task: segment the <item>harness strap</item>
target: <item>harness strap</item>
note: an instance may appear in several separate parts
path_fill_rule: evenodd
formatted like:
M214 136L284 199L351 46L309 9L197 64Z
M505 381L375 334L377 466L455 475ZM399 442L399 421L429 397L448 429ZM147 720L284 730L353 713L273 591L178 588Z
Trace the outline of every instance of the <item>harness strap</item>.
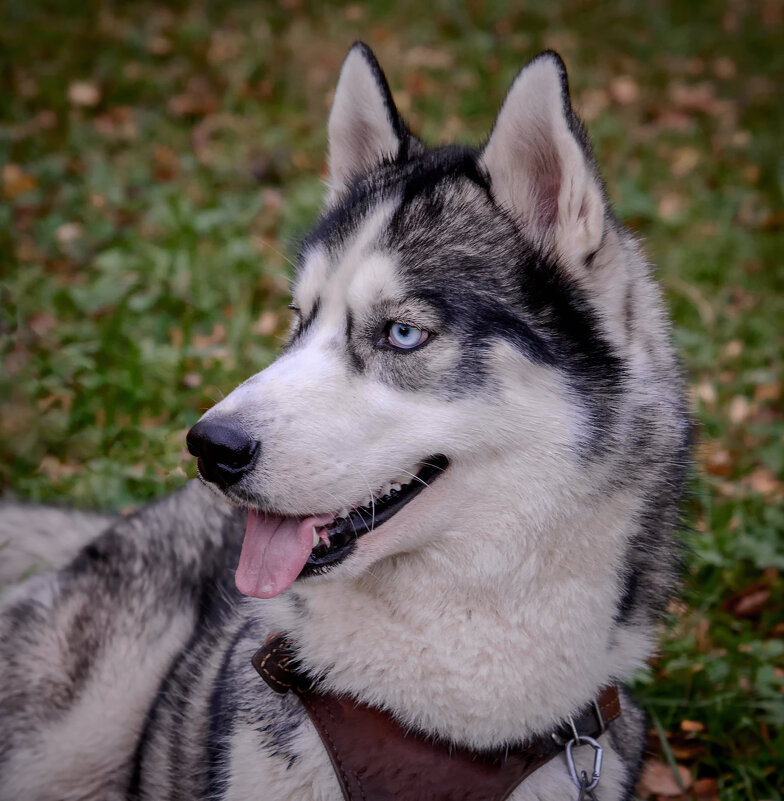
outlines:
M327 751L346 801L504 801L523 780L563 751L572 727L568 724L552 735L538 738L525 745L490 751L473 751L406 730L390 714L345 697L320 692L312 681L297 671L291 645L283 635L272 635L253 657L253 665L268 685L278 693L294 692L299 696ZM615 686L607 686L582 714L573 719L574 728L582 735L598 738L609 723L620 715L620 702Z

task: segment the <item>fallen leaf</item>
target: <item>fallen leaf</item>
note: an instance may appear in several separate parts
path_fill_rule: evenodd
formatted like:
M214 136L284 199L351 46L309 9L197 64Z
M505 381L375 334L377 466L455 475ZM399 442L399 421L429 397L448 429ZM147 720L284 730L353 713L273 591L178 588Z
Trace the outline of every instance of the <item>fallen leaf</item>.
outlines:
M784 483L778 480L775 474L770 469L763 467L759 467L742 479L741 483L753 491L762 495L781 495L784 491Z
M344 12L347 20L356 22L362 19L365 15L366 9L359 3L351 3L345 7Z
M754 389L754 400L760 403L767 403L771 401L777 401L781 396L781 381L769 381L764 384L758 384Z
M698 165L700 158L699 151L693 147L687 146L676 149L672 155L671 168L672 174L677 177L682 177L688 174Z
M171 52L172 48L172 44L170 40L163 36L159 35L153 37L148 44L148 50L155 55L165 55Z
M751 618L756 617L760 614L771 595L771 588L765 583L758 582L744 588L730 596L722 605L722 609L739 618Z
M776 210L767 214L761 222L759 226L762 231L774 231L784 229L784 210Z
M100 90L95 84L85 81L76 81L69 84L67 95L69 100L72 105L80 107L93 107L99 103L101 96Z
M453 55L446 49L440 50L432 47L416 46L407 51L403 57L405 65L412 69L423 69L427 70L442 69L449 69L453 64Z
M690 788L691 783L691 774L684 766L677 766L678 772L683 789L679 785L669 765L663 762L655 760L649 760L645 765L637 789L639 793L646 796L655 795L670 797L683 795L683 790Z
M53 455L45 455L39 464L37 472L43 474L53 481L72 476L82 472L82 466L78 465L63 463Z
M264 336L271 336L277 331L279 323L277 314L271 310L267 310L261 314L260 318L253 328L253 332Z
M29 363L30 359L30 354L29 350L19 343L14 349L5 355L2 363L4 371L10 376L14 375Z
M713 405L716 401L717 397L715 387L710 381L706 380L697 384L693 387L693 391L696 398L708 405Z
M695 795L702 801L718 801L718 781L714 778L703 778L696 781L693 787Z
M2 173L3 193L7 199L12 199L24 193L32 190L36 188L37 184L35 177L26 172L17 164L10 163L4 165L2 169Z
M598 118L601 113L606 109L609 103L609 97L607 92L602 89L587 89L579 97L578 105L580 116L584 119L590 122Z
M732 457L729 451L724 448L717 442L706 442L700 449L704 468L707 473L714 476L727 477L732 471Z
M220 343L224 341L226 332L225 326L221 323L215 323L211 333L207 335L194 334L192 338L193 344L198 348L206 348Z
M672 191L666 191L659 199L657 206L658 215L665 220L669 220L676 219L680 214L683 208L684 200L680 194Z
M189 388L194 389L198 387L203 383L203 378L201 374L195 373L187 373L183 375L182 383Z
M180 165L179 157L172 149L164 146L156 146L154 150L153 156L155 168L154 171L155 178L160 181L167 181L172 179L176 174Z
M609 96L616 102L622 105L630 105L635 103L639 100L640 92L639 86L633 77L626 75L621 75L611 81L609 87Z
M698 721L684 719L681 722L680 727L682 731L690 733L700 732L704 730L704 725Z
M30 328L38 337L43 338L57 325L57 319L51 314L47 312L38 312L33 314L28 323Z
M68 222L70 223L65 223L58 227L55 233L57 240L61 247L71 243L82 238L83 232L83 228L81 224L76 222Z
M751 410L751 406L745 396L735 396L730 403L728 411L728 415L732 423L737 425L745 422L748 418Z
M733 61L726 57L719 57L714 61L713 68L715 75L719 78L725 80L733 78L737 73L737 68Z

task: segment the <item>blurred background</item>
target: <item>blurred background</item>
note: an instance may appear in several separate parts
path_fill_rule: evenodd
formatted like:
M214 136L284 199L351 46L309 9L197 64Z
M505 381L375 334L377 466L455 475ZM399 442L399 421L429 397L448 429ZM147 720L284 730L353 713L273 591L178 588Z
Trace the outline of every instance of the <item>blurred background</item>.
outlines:
M680 0L420 2L327 4L305 0L155 3L5 0L0 37L0 484L6 496L123 511L180 486L195 469L184 449L184 432L215 400L272 358L287 327L288 258L317 213L323 190L326 117L342 57L358 37L372 45L387 73L399 106L415 131L431 142L482 140L514 75L527 59L546 46L560 51L569 68L575 105L586 121L619 216L641 236L664 284L688 374L700 434L692 496L687 506L688 586L663 625L661 655L636 685L650 716L649 762L637 793L646 798L782 800L784 768L784 415L782 397L782 325L784 310L784 1L684 3Z

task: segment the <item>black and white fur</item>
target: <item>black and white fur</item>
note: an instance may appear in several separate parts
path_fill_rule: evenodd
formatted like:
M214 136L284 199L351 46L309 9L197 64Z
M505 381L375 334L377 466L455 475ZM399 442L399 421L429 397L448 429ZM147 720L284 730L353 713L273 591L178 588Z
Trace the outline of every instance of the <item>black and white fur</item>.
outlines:
M666 313L638 244L612 215L584 129L571 108L564 66L556 53L542 53L517 75L484 147L426 147L405 128L373 53L358 43L344 62L329 122L329 191L323 216L303 245L292 292L296 313L291 338L281 357L210 410L205 418L240 425L262 448L252 470L219 497L198 482L128 518L89 520L78 555L65 568L33 577L7 594L0 630L0 800L183 799L336 801L341 795L326 754L296 698L271 694L250 665L251 654L271 631L285 630L296 645L302 664L332 689L390 710L401 723L476 748L493 748L549 732L611 682L623 682L650 657L656 639L655 623L677 576L678 550L673 539L687 458L687 416ZM445 472L392 518L357 540L348 557L324 574L301 578L275 599L242 599L232 583L248 505L295 517L354 507L432 454L449 458ZM624 692L622 716L602 738L605 754L599 801L628 799L638 771L645 733L643 717ZM576 795L562 758L538 770L513 795L514 801L552 801ZM384 327L397 319L431 332L424 346L403 354L385 345ZM14 507L0 536L22 540L49 511Z

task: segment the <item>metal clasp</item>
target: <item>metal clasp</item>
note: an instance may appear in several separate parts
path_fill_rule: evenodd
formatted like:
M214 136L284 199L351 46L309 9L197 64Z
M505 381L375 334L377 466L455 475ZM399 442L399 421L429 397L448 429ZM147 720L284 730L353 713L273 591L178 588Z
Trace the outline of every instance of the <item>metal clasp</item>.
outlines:
M596 739L586 735L582 735L577 732L572 721L570 720L575 737L566 744L566 759L570 777L579 790L578 801L585 798L591 798L592 791L597 787L601 776L603 749ZM574 760L573 750L575 745L588 744L594 749L594 760L590 779L584 770L579 772Z

